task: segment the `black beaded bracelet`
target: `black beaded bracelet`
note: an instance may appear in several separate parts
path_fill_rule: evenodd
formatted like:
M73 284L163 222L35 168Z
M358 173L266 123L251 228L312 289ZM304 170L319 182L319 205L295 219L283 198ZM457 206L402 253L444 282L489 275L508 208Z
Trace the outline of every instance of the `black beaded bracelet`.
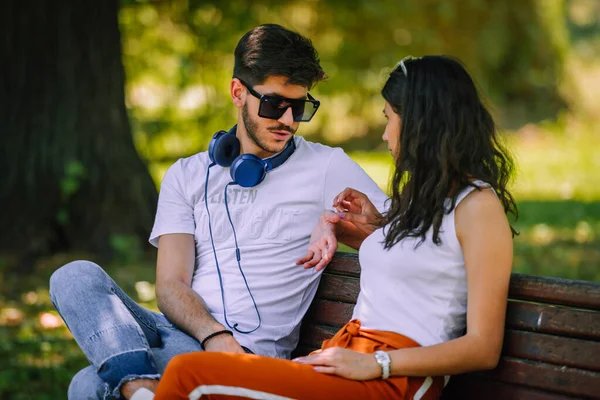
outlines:
M209 335L203 340L202 339L201 346L202 350L205 350L205 343L216 336L223 334L227 334L233 336L233 332L229 330L222 330L213 333Z

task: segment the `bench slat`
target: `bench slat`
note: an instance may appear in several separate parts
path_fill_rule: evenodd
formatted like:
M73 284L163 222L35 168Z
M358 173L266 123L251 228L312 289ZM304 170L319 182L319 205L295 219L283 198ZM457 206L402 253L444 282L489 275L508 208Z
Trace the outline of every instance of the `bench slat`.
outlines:
M597 283L577 280L571 280L559 278L534 276L535 275L512 274L510 283L509 298L533 301L545 303L557 304L595 310L600 310L600 287Z
M359 277L360 271L360 267L357 254L350 253L344 252L337 252L330 263L327 267L325 271L331 273L338 274L355 277Z
M573 398L559 394L532 389L519 386L508 385L502 383L478 379L470 375L453 376L448 385L444 390L441 400L507 400L516 399L539 400L572 400Z
M516 329L532 331L586 339L600 340L600 312L587 310L571 309L563 307L514 301L509 301L507 309L506 326Z
M340 329L338 328L329 326L321 325L304 321L301 327L300 341L299 345L306 347L317 348L321 348L321 345L324 340L329 339Z
M600 373L573 368L556 366L550 364L507 357L502 357L501 361L496 369L489 371L473 373L473 375L480 376L518 386L522 386L559 393L567 395L596 399L600 399Z
M305 321L337 327L341 327L351 319L353 311L354 304L327 300L316 298L309 309L305 317Z
M581 340L536 333L520 331L509 330L505 332L505 339L503 349L503 354L509 356L523 359L540 361L547 363L584 369L595 371L600 371L600 342Z
M319 298L344 302L351 303L355 303L357 298L360 286L359 278L354 278L334 275L330 274L323 274L321 278L321 282L317 291L316 297Z

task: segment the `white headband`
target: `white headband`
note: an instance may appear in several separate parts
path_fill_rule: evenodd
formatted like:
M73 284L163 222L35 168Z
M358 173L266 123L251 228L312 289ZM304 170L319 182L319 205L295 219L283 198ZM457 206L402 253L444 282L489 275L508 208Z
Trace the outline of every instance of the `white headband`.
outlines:
M402 60L397 63L394 69L395 70L399 65L401 68L406 78L407 76L407 69L405 65L405 61L413 60L417 60L421 58L419 57L414 57L409 55L409 56L404 57Z

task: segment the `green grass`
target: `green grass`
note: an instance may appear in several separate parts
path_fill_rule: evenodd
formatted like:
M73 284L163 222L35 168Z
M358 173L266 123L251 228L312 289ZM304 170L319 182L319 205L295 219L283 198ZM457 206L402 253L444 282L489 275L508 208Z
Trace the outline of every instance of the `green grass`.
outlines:
M600 281L600 202L587 202L571 200L557 201L539 201L527 200L518 203L521 217L515 227L521 233L515 240L515 251L514 268L515 272L596 281Z
M33 273L24 278L13 275L0 276L4 284L0 290L0 399L20 400L41 399L64 399L71 379L75 373L89 364L81 351L64 325L49 328L47 319L58 316L51 303L48 292L48 280L55 269L67 262L77 258L94 259L88 255L82 254L58 254L51 258L39 261L36 265ZM150 309L157 310L154 294L155 269L154 271L155 252L151 251L127 265L113 264L104 266L107 271L124 290L137 302Z

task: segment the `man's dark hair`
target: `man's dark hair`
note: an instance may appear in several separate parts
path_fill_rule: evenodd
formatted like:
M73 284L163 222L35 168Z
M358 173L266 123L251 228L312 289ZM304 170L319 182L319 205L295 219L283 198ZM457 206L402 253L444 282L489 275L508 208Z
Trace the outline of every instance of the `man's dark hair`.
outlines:
M419 244L423 242L429 229L433 227L432 241L441 245L440 230L443 216L454 209L459 193L468 186L477 186L471 182L476 179L489 183L497 194L504 208L505 213L517 216L517 207L508 187L513 171L513 160L500 142L494 121L480 98L475 84L461 63L456 59L443 56L427 56L405 62L406 74L399 64L391 73L381 92L383 96L401 118L401 131L398 145L400 150L396 162L396 168L392 183L391 206L387 214L388 224L384 248L390 248L405 237L420 237ZM447 197L451 201L446 204Z
M270 76L283 76L288 78L287 83L302 86L310 89L318 82L325 79L326 75L321 66L317 52L309 39L297 33L276 24L265 24L252 29L241 38L235 50L235 60L233 76L241 79L251 85L258 85L262 83Z

